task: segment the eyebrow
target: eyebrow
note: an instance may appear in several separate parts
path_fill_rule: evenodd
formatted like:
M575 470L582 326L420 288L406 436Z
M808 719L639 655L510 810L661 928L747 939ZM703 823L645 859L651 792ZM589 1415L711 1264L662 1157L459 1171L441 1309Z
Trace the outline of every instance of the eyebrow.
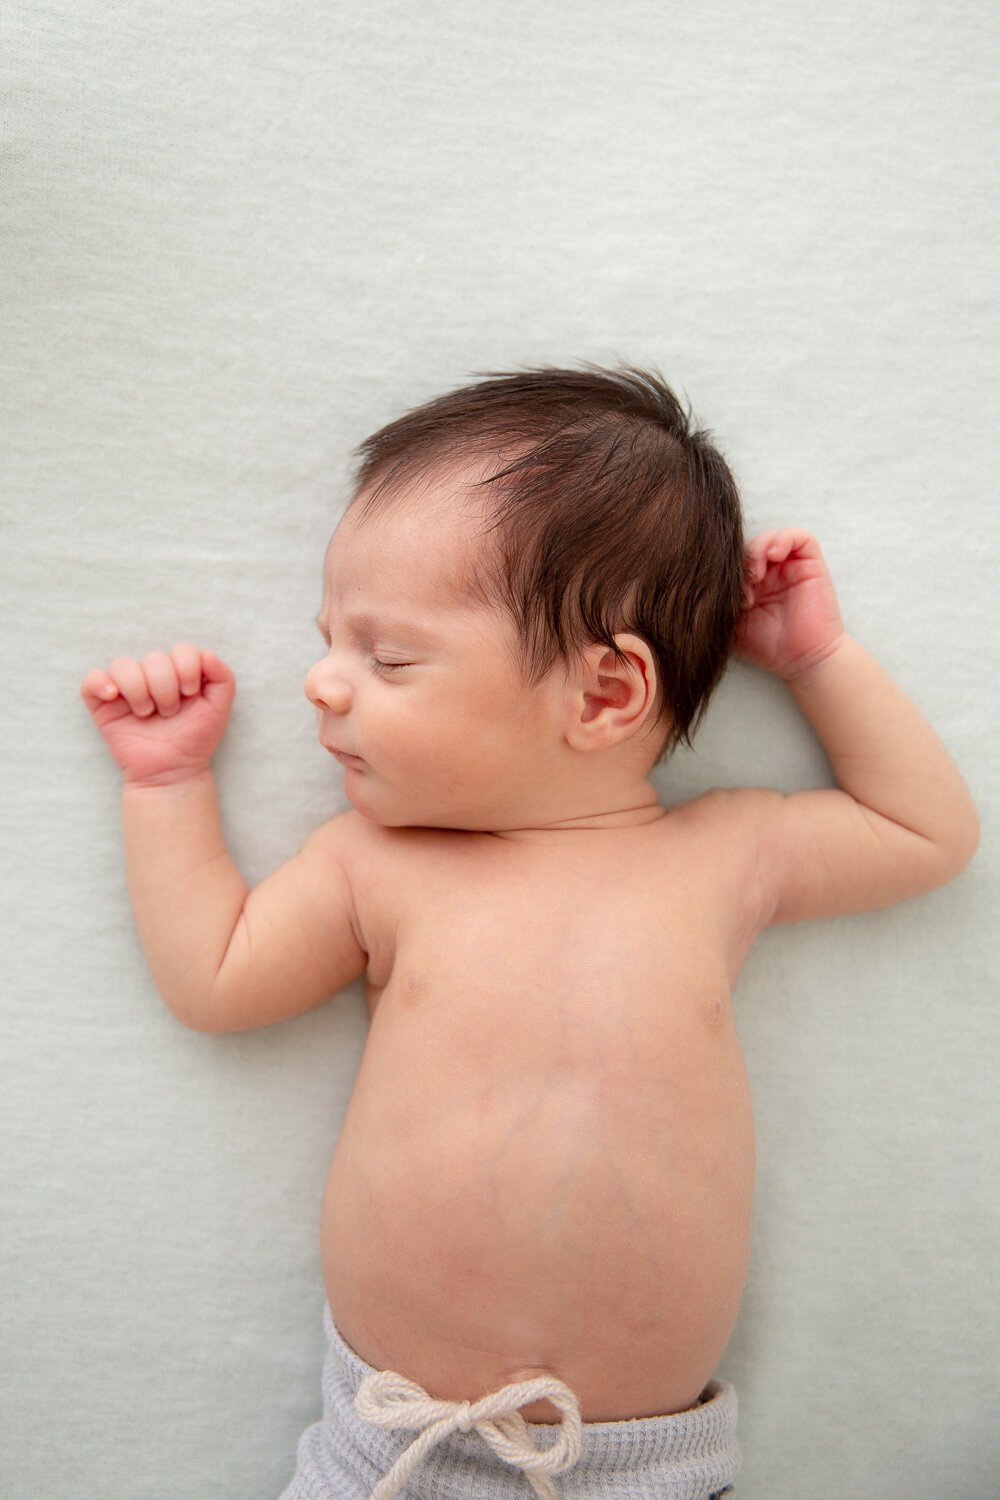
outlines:
M414 622L400 617L379 619L369 614L363 613L349 616L346 620L349 629L376 636L381 632L399 633L403 635L429 640L435 639L434 633ZM315 618L316 628L325 636L326 625L322 608Z

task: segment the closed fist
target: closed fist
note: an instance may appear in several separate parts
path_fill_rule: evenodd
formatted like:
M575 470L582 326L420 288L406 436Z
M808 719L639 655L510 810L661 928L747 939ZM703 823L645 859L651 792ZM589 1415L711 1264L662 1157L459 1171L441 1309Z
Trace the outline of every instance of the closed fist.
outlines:
M790 528L759 534L747 545L744 606L736 641L738 655L789 680L830 654L844 632L835 590L818 542L808 531Z
M227 726L235 691L235 677L218 657L189 643L180 643L167 652L152 652L140 661L127 657L116 658L108 668L91 671L81 681L81 695L115 760L130 783L161 785L187 779L206 770Z

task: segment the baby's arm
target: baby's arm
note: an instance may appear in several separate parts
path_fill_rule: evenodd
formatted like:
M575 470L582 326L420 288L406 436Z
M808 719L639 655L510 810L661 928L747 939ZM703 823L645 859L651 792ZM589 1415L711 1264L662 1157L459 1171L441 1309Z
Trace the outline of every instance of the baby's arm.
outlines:
M884 669L843 628L833 586L817 542L805 531L781 530L756 537L748 549L747 601L738 644L739 655L782 676L827 752L840 789L782 795L764 792L748 793L757 829L765 911L773 923L833 915L883 906L931 889L960 872L978 844L978 819L967 786L933 728Z
M137 661L123 657L84 678L80 693L124 774L122 805L129 890L142 943L162 997L173 1014L186 1025L203 1031L235 1031L270 1024L315 1007L364 971L367 957L357 938L345 861L351 838L351 815L331 821L305 841L301 851L251 892L233 862L224 843L210 761L227 725L235 690L233 674L216 656L188 644Z

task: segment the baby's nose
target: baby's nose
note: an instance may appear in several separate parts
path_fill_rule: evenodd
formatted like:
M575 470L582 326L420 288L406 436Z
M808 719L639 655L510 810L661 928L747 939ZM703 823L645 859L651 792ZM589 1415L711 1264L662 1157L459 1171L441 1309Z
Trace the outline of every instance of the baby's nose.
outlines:
M353 691L349 683L336 673L331 671L324 660L315 664L307 674L304 685L305 694L311 703L318 708L325 708L334 713L342 714L347 712L353 700Z

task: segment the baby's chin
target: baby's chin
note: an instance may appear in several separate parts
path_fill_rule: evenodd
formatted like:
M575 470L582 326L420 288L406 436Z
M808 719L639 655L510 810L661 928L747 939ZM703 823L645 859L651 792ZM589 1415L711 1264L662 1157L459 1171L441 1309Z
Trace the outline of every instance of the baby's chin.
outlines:
M474 833L485 833L497 831L485 824L475 825L471 822L443 816L393 815L377 813L373 810L353 804L356 811L368 821L380 827L402 829L409 828Z
M374 825L386 828L436 829L446 831L485 834L541 830L558 820L558 809L553 809L551 818L538 818L538 808L506 807L501 811L493 807L441 807L397 794L374 779L369 767L360 768L346 767L344 777L345 795L355 811Z
M386 828L407 829L426 829L472 833L494 833L502 831L498 824L468 813L451 813L415 808L380 809L362 795L352 796L349 788L346 794L354 810L374 825Z
M387 806L384 801L371 795L370 789L360 782L360 776L352 778L349 773L344 779L345 793L354 810L374 825L387 828L410 828L461 827L459 822L452 823L428 810L402 804Z

